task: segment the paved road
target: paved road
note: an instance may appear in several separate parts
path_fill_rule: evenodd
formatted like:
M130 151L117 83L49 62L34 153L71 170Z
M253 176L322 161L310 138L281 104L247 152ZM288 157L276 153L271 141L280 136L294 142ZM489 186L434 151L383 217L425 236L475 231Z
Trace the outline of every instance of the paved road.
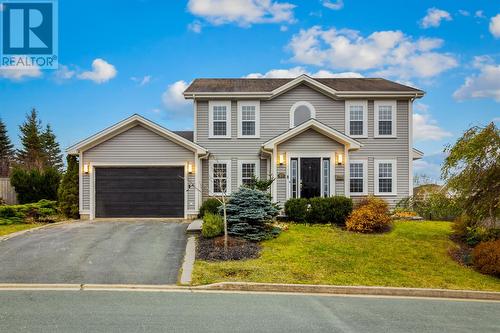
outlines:
M352 297L290 295L169 292L109 291L0 291L0 332L220 332L430 332L500 332L500 302L473 302L424 299L400 299Z
M38 230L0 242L0 283L92 283L115 284L175 284L184 255L186 240L185 231L187 224L151 221L121 222L99 222L95 223L81 222L66 224Z

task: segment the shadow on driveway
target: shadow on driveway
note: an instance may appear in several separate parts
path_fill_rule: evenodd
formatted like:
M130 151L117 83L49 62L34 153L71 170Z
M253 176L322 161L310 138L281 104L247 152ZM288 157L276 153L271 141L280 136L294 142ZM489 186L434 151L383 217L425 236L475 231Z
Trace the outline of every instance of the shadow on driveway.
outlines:
M66 283L123 284L173 284L177 282L178 274L185 252L187 224L155 221L119 222L78 222L40 229L0 242L0 283Z

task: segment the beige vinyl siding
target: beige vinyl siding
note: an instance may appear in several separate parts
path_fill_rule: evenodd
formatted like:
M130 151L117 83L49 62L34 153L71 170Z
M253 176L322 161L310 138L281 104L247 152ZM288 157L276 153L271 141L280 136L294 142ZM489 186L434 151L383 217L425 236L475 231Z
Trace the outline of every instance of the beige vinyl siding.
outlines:
M137 125L88 150L83 153L83 164L88 164L97 163L104 164L137 165L185 164L189 161L194 164L194 152L191 151L170 140L163 137L147 129L140 125ZM90 210L90 184L88 175L83 175L82 180L83 200L83 210ZM195 188L190 188L187 195L188 205L187 210L195 210L195 204L194 195Z
M341 166L332 164L332 168L334 165L335 169L335 177L341 179L343 180L339 180L335 179L335 195L345 195L345 168L342 164Z
M268 177L268 166L269 160L267 159L260 159L260 178L263 179L267 179Z

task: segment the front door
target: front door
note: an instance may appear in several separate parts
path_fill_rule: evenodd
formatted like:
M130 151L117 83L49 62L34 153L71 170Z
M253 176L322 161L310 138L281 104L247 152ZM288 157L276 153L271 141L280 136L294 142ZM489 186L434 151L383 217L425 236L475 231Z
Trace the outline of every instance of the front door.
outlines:
M300 158L300 171L301 191L300 197L305 198L319 197L321 192L321 158Z

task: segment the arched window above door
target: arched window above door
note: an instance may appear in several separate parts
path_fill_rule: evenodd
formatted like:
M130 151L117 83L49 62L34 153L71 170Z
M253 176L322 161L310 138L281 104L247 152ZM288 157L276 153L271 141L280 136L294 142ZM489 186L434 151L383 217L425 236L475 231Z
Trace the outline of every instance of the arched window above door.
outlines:
M311 103L304 101L299 101L292 106L290 110L290 129L301 124L316 116L316 112L314 107Z

